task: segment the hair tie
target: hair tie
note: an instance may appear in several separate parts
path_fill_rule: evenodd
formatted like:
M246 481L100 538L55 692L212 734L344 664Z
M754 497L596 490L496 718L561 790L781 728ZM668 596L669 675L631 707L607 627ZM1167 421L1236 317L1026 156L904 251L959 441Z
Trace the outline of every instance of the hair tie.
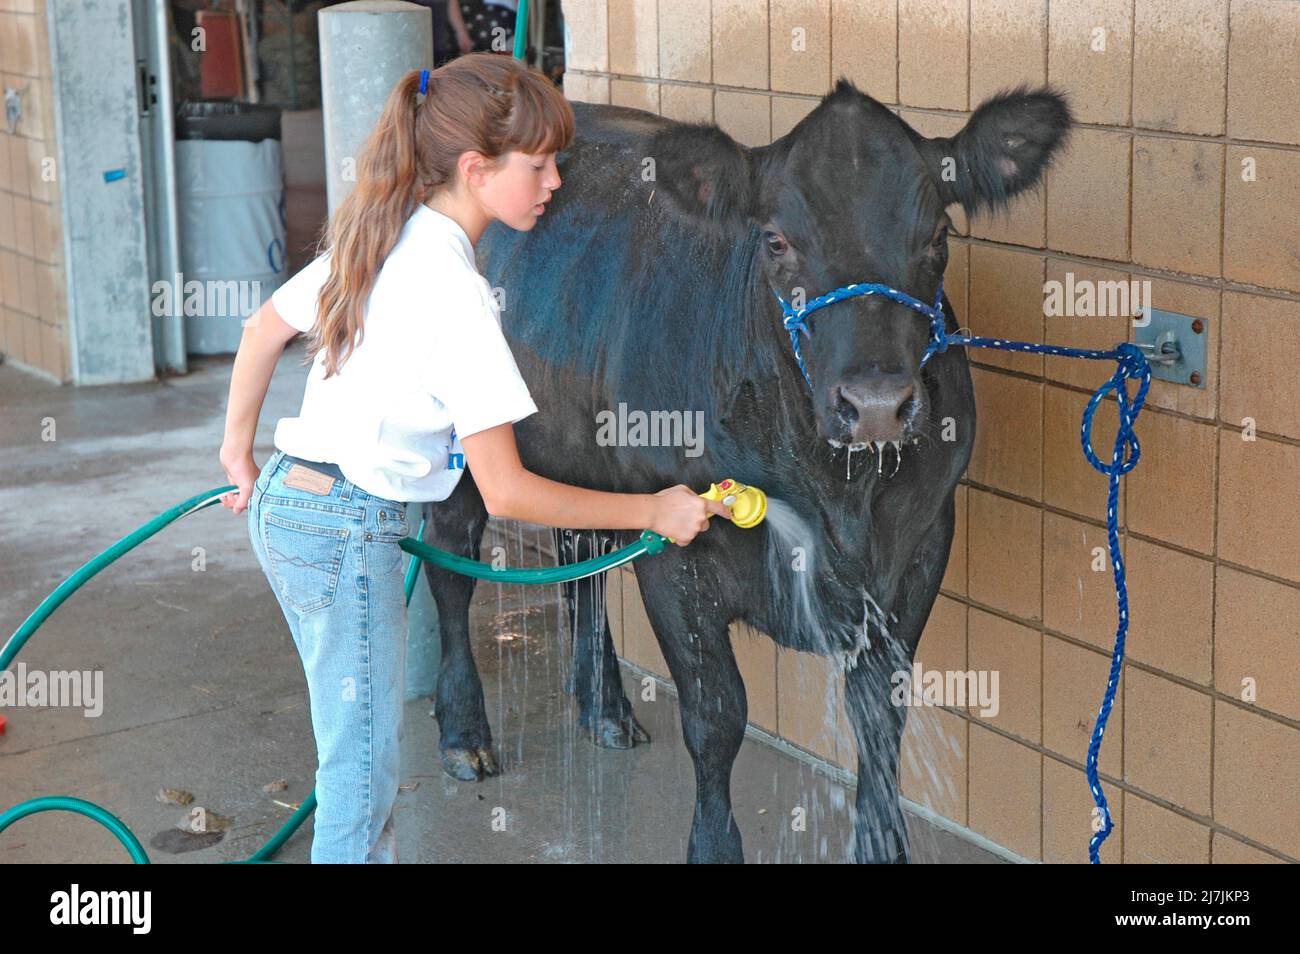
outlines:
M421 71L419 92L422 95L426 94L429 72L428 68Z

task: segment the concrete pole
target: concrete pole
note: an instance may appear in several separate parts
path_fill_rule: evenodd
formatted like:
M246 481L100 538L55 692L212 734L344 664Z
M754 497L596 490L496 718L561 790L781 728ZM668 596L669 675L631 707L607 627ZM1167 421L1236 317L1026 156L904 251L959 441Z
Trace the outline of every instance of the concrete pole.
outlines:
M354 184L356 160L364 141L378 120L386 99L401 76L412 69L433 68L432 14L429 8L399 0L358 0L320 9L318 17L328 212L331 216Z
M433 68L432 12L428 8L399 0L358 0L320 9L318 19L328 214L332 216L355 183L356 161L362 145L378 120L388 96L401 76L412 69ZM405 696L409 699L429 696L435 691L440 658L440 643L436 608L421 570L409 605ZM411 534L416 534L421 508L417 504L408 508Z

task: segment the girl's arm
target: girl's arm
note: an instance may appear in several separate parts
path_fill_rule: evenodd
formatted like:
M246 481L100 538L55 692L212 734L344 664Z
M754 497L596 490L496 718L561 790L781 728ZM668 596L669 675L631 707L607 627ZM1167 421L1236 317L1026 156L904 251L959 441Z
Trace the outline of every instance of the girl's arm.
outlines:
M287 342L300 332L283 322L268 298L248 321L243 332L232 370L224 440L218 456L229 481L238 487L238 493L223 494L222 504L237 514L244 511L260 471L253 458L253 443L260 413L274 370Z
M490 515L549 526L576 529L652 529L683 547L699 532L707 530L709 513L731 519L730 507L701 497L685 485L677 485L654 494L628 494L589 490L553 481L526 470L520 461L512 424L506 423L461 438L467 461Z

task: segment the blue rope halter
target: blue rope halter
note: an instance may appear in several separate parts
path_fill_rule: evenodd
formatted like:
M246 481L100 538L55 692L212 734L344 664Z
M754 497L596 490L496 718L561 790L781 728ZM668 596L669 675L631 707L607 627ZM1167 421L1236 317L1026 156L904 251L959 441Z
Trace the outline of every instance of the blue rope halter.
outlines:
M952 344L1103 360L1112 359L1118 363L1114 375L1097 389L1083 411L1080 436L1084 455L1093 468L1108 476L1107 529L1117 599L1118 621L1107 684L1087 752L1086 773L1088 784L1104 825L1089 841L1089 863L1099 864L1099 847L1113 830L1113 824L1098 776L1097 765L1101 742L1111 712L1125 654L1125 643L1129 623L1128 600L1124 565L1119 548L1117 517L1119 477L1133 470L1140 458L1140 447L1134 426L1150 385L1151 369L1144 354L1136 345L1123 341L1110 350L1083 349L946 333L942 308L943 288L941 280L933 306L881 283L858 283L837 288L795 309L776 292L783 314L783 326L790 335L794 354L810 390L813 386L800 350L799 333L812 334L805 320L813 311L855 296L878 295L908 307L930 320L931 339L919 365L923 367L932 354L944 352ZM1107 393L1114 391L1119 411L1119 424L1110 464L1103 463L1091 447L1091 432L1094 413ZM1127 387L1129 379L1141 380L1136 395L1130 400Z
M943 283L940 281L934 305L930 306L913 297L881 283L859 283L842 286L804 304L801 308L795 309L778 293L774 293L783 310L783 326L790 336L793 351L801 371L811 389L811 379L802 356L799 337L801 331L810 337L812 333L804 319L813 312L829 305L852 297L878 295L903 305L926 317L931 325L931 343L921 361L923 367L933 352L946 350L948 342L945 337L944 316L942 311Z

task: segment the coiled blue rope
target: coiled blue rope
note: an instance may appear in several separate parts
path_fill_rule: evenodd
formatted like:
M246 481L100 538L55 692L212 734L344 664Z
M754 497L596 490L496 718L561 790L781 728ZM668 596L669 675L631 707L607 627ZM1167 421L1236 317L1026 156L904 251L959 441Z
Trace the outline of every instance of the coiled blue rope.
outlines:
M947 333L942 309L943 285L940 281L933 306L881 283L854 283L831 291L795 309L779 294L775 294L784 314L783 326L790 335L795 358L811 390L812 384L800 350L799 334L812 335L805 319L811 312L851 297L875 295L897 302L928 318L931 326L931 339L919 365L923 367L932 354L945 352L950 344L1056 355L1097 360L1109 359L1117 361L1116 371L1092 396L1083 411L1080 434L1083 452L1091 467L1108 476L1107 529L1117 600L1118 621L1107 684L1090 741L1085 764L1088 784L1104 825L1089 841L1089 863L1100 864L1099 848L1113 830L1113 822L1099 781L1097 765L1101 743L1113 706L1122 667L1129 621L1128 597L1124 566L1119 547L1117 517L1119 477L1133 470L1140 458L1140 446L1134 427L1150 385L1151 369L1143 352L1133 344L1123 341L1110 350L1084 349ZM1090 444L1093 419L1100 402L1112 391L1115 395L1119 411L1119 423L1110 463L1103 463ZM1127 381L1140 380L1136 395L1129 397Z

